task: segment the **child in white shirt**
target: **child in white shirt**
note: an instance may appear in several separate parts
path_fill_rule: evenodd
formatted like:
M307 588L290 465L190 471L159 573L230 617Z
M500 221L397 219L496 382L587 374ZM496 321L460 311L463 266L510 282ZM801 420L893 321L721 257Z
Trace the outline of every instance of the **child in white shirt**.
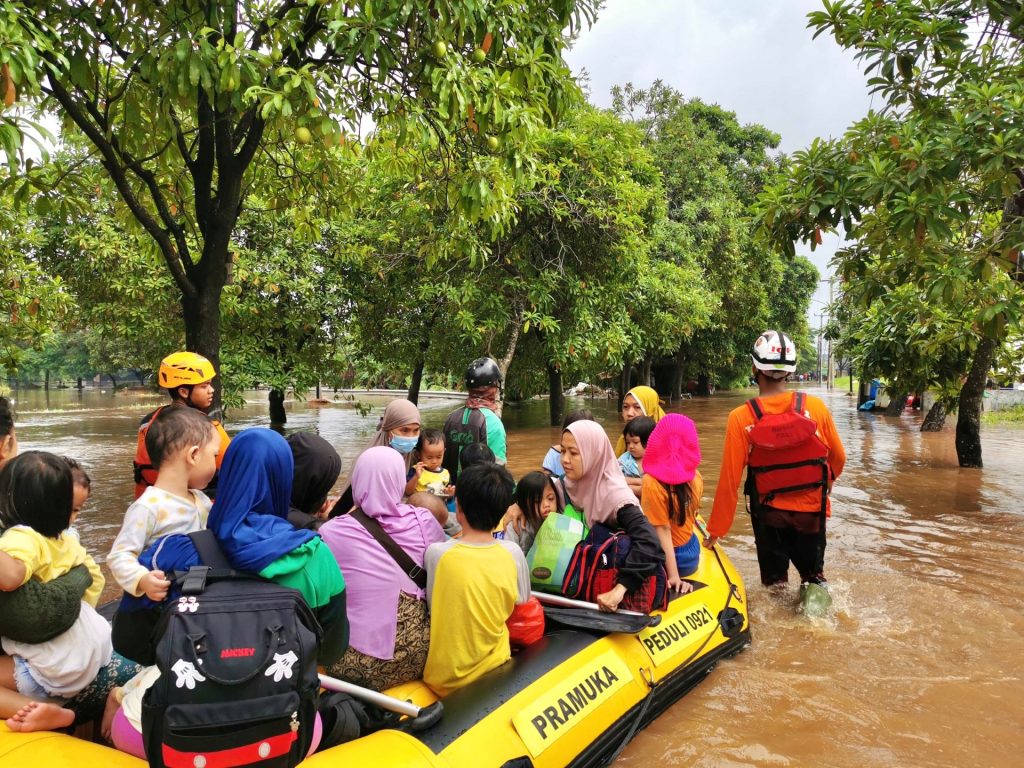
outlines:
M138 556L158 539L171 534L187 534L204 528L212 505L210 499L198 488L205 488L216 471L216 460L220 445L216 430L206 415L192 408L172 406L163 409L155 418L146 435L146 447L153 465L158 471L157 480L126 511L122 527L112 546L107 562L115 579L127 593L135 597L145 596L157 603L166 597L170 584L162 570L150 570L139 563Z

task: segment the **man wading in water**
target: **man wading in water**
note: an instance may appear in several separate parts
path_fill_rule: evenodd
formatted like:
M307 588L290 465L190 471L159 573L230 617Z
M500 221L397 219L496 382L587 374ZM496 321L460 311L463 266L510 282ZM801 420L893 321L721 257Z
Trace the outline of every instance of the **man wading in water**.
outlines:
M796 369L796 349L791 339L778 331L766 331L756 340L751 358L760 395L729 413L721 469L705 544L711 550L719 538L727 534L734 520L741 471L748 466L745 494L749 497L750 513L762 583L767 586L787 583L789 562L794 564L801 576L801 597L829 602L827 594L807 585L824 586L825 521L830 512L829 493L833 481L841 473L847 457L827 406L818 398L801 392L786 392L786 381Z

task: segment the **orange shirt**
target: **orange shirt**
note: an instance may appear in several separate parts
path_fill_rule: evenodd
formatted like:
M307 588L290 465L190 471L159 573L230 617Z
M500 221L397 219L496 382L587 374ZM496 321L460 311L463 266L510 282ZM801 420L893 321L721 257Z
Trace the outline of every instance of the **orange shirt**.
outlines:
M742 473L747 464L750 447L747 431L755 425L755 418L745 403L731 411L728 419L720 474L708 527L711 536L723 537L730 529L734 519ZM844 449L827 406L817 397L805 395L805 415L816 422L819 436L829 448L828 462L834 477L838 477L843 469L846 458ZM772 503L772 507L794 511L816 512L820 510L820 489L811 489L778 496ZM793 392L786 392L761 398L762 408L766 414L781 414L792 407ZM826 514L830 514L830 504L827 500Z
M641 503L642 509L649 522L654 526L670 526L671 537L673 548L689 543L693 533L694 518L700 508L703 485L702 475L697 471L694 477L689 483L689 503L685 523L681 526L669 517L668 498L668 488L649 474L645 474L642 480Z

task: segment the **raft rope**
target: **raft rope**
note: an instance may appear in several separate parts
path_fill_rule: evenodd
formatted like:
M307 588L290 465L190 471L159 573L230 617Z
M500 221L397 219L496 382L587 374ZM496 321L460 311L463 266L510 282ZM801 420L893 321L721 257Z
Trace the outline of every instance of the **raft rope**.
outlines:
M732 582L721 558L717 543L712 547L712 551L716 559L726 581L730 589L730 596L735 598L741 605L744 601L736 584ZM711 538L706 527L701 519L695 517L695 523L703 535L705 540ZM728 606L729 600L723 608L723 612Z
M649 690L642 703L633 722L623 740L605 763L606 766L615 761L636 734L654 698L655 689L661 684L653 679L653 673L646 668L641 668L641 675L649 686ZM734 597L742 603L742 598L736 585L731 581L719 555L717 547L713 550L727 582L731 587L725 603L719 615L727 610ZM723 629L720 621L714 631L708 634L704 641L677 668L684 668L699 655L717 633Z
M624 738L609 758L604 764L608 765L614 762L635 735L641 724L654 698L654 692L660 683L656 682L653 677L653 673L647 668L640 669L642 676L649 686L649 692L645 697L633 721Z

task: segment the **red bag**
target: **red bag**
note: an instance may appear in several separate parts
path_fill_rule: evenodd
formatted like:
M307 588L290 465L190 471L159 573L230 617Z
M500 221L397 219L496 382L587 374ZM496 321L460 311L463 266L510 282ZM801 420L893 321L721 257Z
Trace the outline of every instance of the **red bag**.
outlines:
M531 596L527 602L515 606L512 614L506 622L510 635L510 644L514 651L537 642L543 636L545 624L543 609L537 598Z
M597 596L611 590L618 582L619 567L625 562L632 545L630 538L624 532L614 531L597 522L585 539L576 546L563 580L562 592L565 597L596 603ZM655 573L645 579L639 588L626 594L618 607L622 609L649 613L653 610L665 610L668 603L667 576L663 566L659 566Z

